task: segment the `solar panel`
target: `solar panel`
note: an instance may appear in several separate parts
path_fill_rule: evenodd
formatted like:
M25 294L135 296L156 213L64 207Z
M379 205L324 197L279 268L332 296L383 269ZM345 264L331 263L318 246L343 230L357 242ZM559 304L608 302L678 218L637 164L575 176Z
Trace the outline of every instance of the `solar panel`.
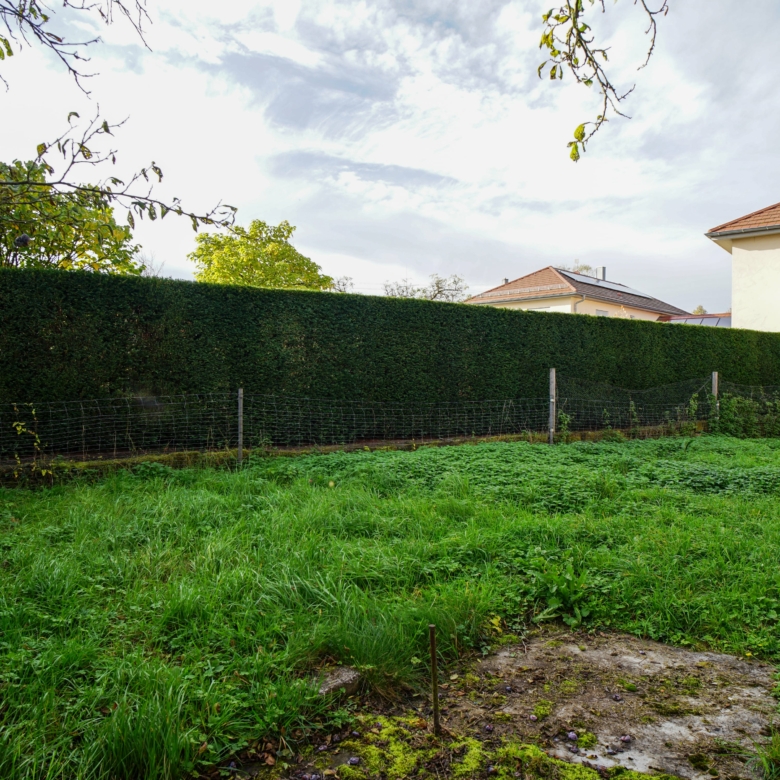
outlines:
M633 295L649 299L653 299L653 297L623 285L602 280L596 278L573 272L560 269L556 269L561 273L576 281L583 283Z

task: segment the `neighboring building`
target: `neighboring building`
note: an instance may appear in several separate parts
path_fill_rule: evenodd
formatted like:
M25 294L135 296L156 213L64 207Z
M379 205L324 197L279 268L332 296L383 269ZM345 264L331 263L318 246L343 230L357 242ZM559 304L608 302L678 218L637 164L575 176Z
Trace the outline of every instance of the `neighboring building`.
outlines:
M638 291L614 282L606 281L606 268L597 268L595 277L552 267L548 267L513 281L505 280L504 284L468 299L465 303L514 309L583 314L599 316L655 321L677 315L688 315L685 311Z
M705 235L732 255L732 297L733 327L765 331L780 331L780 308L777 303L777 293L780 288L780 204L776 204L715 227Z
M667 321L676 324L684 324L732 328L732 314L728 312L726 313L697 315L693 314L689 315L670 317Z

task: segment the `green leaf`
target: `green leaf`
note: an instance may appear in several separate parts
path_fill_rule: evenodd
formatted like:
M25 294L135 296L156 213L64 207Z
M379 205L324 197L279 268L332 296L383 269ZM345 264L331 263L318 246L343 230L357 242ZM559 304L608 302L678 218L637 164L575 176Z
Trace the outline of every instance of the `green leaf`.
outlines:
M574 132L574 137L578 142L583 142L585 138L585 128L586 126L584 122L576 128Z
M46 144L45 143L41 143L37 145L36 151L39 158L43 156L47 152L48 148Z
M571 148L570 157L574 162L579 162L580 158L579 144L575 142L568 144Z
M80 116L77 112L73 111L72 111L68 113L67 121L70 123L72 117L80 118Z

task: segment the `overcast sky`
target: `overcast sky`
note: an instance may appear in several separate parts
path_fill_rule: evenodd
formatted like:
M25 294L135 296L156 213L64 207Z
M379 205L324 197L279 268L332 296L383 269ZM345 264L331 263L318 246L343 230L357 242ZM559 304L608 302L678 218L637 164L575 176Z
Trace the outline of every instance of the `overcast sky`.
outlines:
M0 66L10 85L0 96L2 159L31 158L37 143L58 133L71 109L87 117L97 106L111 121L130 118L117 137L120 174L155 159L166 174L161 196L180 195L188 208L204 210L221 199L238 207L241 224L257 218L274 223L285 219L298 227L293 243L332 276L352 276L359 291L380 293L382 282L407 277L423 282L430 273L461 274L475 293L546 266L581 262L607 266L608 277L687 309L702 304L711 312L730 308L730 256L702 235L710 227L780 200L778 60L771 55L780 36L780 4L775 0L753 0L749 6L729 0L670 0L671 12L659 22L659 46L648 68L637 73L646 45L644 22L631 0L621 0L593 18L612 47L613 75L622 85L638 84L625 109L633 119L611 121L594 140L580 164L569 162L566 145L576 125L598 113L597 95L567 80L562 84L537 79L541 17L550 0L501 0L253 1L149 0L148 51L125 23L101 31L105 42L91 48L91 100L85 97L51 57L29 48ZM139 240L169 276L192 278L193 229L183 220L169 219L137 230ZM89 34L89 17L81 15L68 21Z

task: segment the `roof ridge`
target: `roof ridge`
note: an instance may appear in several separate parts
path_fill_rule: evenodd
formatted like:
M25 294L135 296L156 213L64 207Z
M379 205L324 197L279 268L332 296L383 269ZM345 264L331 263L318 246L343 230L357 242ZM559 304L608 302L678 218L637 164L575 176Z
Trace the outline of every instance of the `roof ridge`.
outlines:
M708 231L710 233L725 232L724 229L733 224L749 218L756 216L772 209L780 207L780 202L779 202L741 216L737 218L733 219L713 228Z

